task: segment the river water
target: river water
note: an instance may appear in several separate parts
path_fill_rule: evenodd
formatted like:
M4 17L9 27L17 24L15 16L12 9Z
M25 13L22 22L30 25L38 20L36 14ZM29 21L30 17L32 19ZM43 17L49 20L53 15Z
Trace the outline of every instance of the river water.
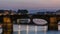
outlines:
M38 26L26 25L15 25L14 23L13 28L13 34L60 34L60 29L60 25L58 25L58 29L59 31L47 31L48 26ZM0 34L2 31L2 27L0 30Z

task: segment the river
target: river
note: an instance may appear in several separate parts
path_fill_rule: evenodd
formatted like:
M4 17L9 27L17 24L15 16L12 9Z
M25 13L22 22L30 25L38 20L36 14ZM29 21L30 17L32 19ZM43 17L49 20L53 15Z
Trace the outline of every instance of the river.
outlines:
M59 31L47 31L48 26L38 26L26 25L17 25L13 24L13 34L60 34L60 29L60 25L58 25L58 29ZM0 34L2 31L2 27L0 30Z

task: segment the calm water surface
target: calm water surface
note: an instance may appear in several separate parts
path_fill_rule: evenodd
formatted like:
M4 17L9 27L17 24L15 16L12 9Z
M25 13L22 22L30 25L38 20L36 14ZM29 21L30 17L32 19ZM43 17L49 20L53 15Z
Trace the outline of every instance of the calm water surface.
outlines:
M28 25L30 26L24 25L15 25L14 23L13 28L13 32L14 30L13 34L60 34L60 31L47 31L47 26L36 26ZM58 27L58 30L60 30L60 24ZM0 34L2 31L2 29L0 29Z

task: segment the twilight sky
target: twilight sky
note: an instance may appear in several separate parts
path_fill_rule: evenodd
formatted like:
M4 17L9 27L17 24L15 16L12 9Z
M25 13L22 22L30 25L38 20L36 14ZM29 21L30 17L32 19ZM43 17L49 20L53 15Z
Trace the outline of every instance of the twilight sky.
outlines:
M0 9L44 9L42 8L47 9L60 9L60 0L0 0Z

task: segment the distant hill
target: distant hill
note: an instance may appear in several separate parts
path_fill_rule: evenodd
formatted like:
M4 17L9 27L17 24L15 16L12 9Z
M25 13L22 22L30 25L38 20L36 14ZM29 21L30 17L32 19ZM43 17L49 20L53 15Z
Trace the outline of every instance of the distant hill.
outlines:
M48 9L50 10L45 9L41 9L39 10L29 10L28 9L29 13L33 13L33 14L37 12L46 12L47 11L52 12L56 12L55 8L54 10Z

